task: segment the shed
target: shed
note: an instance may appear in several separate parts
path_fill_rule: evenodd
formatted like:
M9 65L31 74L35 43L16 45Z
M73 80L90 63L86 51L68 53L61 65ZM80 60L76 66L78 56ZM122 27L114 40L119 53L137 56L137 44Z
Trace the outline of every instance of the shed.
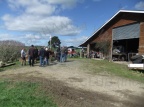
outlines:
M100 28L91 36L84 42L79 46L83 47L87 47L87 53L88 55L91 50L97 50L98 44L99 43L103 44L107 42L109 43L108 51L106 55L104 56L110 57L108 58L112 60L114 55L113 53L113 49L116 47L120 47L121 48L120 52L121 51L118 55L123 55L124 59L122 60L129 60L131 56L137 54L135 53L144 54L144 11L140 11L124 10L120 10Z

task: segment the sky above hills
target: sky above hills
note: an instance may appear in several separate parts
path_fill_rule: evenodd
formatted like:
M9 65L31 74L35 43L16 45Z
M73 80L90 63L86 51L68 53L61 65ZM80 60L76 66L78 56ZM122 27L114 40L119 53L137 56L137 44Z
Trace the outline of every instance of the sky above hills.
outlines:
M0 0L0 40L16 40L25 43L25 45L40 45L47 46L47 42L50 40L50 36L58 36L61 41L61 45L68 46L77 46L81 44L83 42L89 37L106 22L116 13L120 10L144 10L144 0Z

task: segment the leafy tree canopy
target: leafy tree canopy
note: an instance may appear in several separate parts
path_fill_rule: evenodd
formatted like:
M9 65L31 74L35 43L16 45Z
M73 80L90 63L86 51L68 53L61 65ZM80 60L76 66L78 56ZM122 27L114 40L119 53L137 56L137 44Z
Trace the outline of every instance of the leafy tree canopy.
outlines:
M48 42L48 46L52 45L51 46L51 48L55 48L54 49L59 47L61 43L59 38L57 36L53 36L51 39L51 45L49 40Z

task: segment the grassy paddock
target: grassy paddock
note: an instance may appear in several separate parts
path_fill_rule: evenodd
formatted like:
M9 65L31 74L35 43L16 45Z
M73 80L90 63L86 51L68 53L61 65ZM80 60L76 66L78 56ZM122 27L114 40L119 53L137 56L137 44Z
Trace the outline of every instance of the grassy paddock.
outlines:
M140 71L129 70L127 66L128 65L113 63L114 62L110 62L106 60L101 60L85 59L77 59L83 62L82 63L81 69L89 71L89 73L99 74L102 73L107 73L109 74L118 76L130 79L139 81L144 83L144 73Z
M0 81L0 106L3 107L57 107L57 106L52 100L52 99L44 95L44 93L42 91L38 90L39 84L35 83L25 82L20 82L4 81Z

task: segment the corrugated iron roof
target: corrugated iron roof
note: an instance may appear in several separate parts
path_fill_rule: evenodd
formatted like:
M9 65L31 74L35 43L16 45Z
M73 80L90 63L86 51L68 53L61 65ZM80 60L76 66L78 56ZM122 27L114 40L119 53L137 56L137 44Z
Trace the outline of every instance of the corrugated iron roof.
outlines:
M122 26L115 28L113 28L112 32L113 30L113 34L112 37L113 35L113 40L117 40L128 39L139 38L140 32L140 23L132 23L134 24L130 24Z

